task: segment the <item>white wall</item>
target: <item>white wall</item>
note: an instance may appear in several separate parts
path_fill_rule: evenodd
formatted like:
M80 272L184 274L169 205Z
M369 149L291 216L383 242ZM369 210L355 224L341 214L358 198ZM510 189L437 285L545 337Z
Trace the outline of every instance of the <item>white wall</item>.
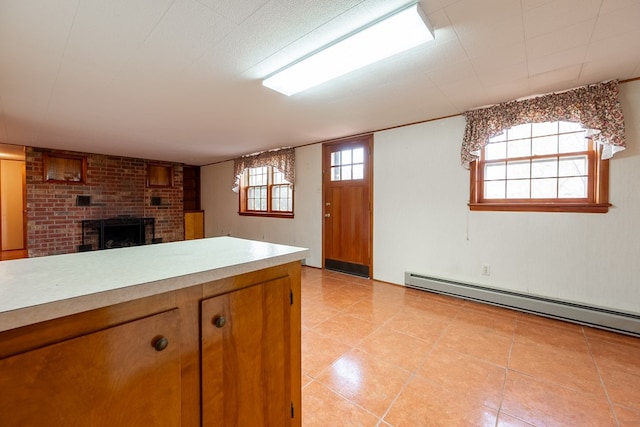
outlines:
M640 313L640 204L640 82L621 84L621 98L626 122L627 150L617 154L610 162L610 202L614 205L607 214L492 212L469 212L467 205L469 194L469 173L460 166L460 149L465 123L464 118L456 117L375 133L374 141L374 279L402 285L405 270L467 281L523 292ZM322 265L321 144L296 149L295 220L237 216L238 196L231 191L233 164L229 162L202 168L203 207L206 211L206 236L229 235L307 247L312 251L306 264L318 267ZM491 276L481 276L482 264L491 265Z
M296 148L296 180L294 190L294 218L264 218L238 215L238 195L231 190L233 179L233 161L201 167L202 195L202 207L205 211L205 235L209 237L226 235L310 248L310 256L304 261L309 266L322 267L322 210L321 203L322 199L321 144Z
M627 150L616 155L610 162L610 202L614 205L608 214L494 212L469 212L467 205L469 190L469 175L460 165L460 149L465 123L464 118L457 117L376 133L374 141L374 274L377 279L394 283L403 283L403 272L408 271L468 281L523 292L640 313L640 287L637 283L640 270L640 131L640 81L621 85L621 98L626 121ZM491 276L481 276L482 264L490 264Z

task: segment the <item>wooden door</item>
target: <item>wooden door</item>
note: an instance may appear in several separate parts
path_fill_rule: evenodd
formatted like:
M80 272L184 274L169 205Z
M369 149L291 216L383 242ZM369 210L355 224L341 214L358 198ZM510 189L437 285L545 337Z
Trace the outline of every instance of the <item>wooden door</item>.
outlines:
M291 359L291 325L290 278L286 277L270 281L206 300L202 302L202 421L204 426L283 426L292 424Z
M324 211L323 248L325 268L368 277L372 275L372 136L366 136L336 143L331 143L323 145L323 199Z
M9 259L22 256L15 252L23 252L26 248L26 231L25 174L25 160L0 160L0 161L0 245L1 259Z
M117 426L179 426L181 421L181 376L179 338L177 334L177 309L10 357L0 360L0 425L8 427L35 426L69 427L94 426L112 427ZM153 346L161 336L168 340L168 345L159 351Z

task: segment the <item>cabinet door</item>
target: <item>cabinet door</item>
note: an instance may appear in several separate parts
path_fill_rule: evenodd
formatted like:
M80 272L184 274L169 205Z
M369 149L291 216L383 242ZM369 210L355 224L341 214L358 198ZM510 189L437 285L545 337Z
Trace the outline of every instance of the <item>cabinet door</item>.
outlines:
M180 352L177 333L177 311L173 310L7 358L0 361L0 425L4 427L23 426L65 426L180 426ZM154 346L161 337L168 339L168 346L159 352Z
M185 240L188 240L204 238L204 211L198 211L196 212L184 212L184 218Z
M291 380L290 279L287 277L266 282L224 295L202 301L202 360L203 426L283 426L291 424Z

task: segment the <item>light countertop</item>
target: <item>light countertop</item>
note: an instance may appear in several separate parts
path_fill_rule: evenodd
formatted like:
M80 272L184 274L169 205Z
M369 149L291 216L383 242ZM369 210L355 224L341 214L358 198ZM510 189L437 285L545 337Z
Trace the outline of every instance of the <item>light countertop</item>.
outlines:
M5 261L0 262L0 332L22 326L166 292L225 278L303 259L309 255L308 249L228 237L211 238L115 249Z

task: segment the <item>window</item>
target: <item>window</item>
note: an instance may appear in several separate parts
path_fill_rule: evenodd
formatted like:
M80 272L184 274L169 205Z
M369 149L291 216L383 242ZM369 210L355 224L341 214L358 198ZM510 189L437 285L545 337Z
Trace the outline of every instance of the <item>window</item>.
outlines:
M340 181L359 180L364 179L364 148L360 147L361 148L348 149L331 153L331 181Z
M579 123L556 121L550 122L525 124L514 126L491 138L481 150L479 159L471 163L471 196L469 205L471 210L552 211L575 212L608 212L608 160L601 160L600 145L595 143Z
M282 217L293 217L293 185L286 180L283 172L278 169L271 166L262 166L256 167L246 168L241 178L240 201L240 214L245 215L271 216Z

